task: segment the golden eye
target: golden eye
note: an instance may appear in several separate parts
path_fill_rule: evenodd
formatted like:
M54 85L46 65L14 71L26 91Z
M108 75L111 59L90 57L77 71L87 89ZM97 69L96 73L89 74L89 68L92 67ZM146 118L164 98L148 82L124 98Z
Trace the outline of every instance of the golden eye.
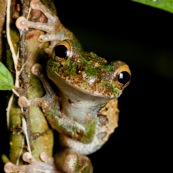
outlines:
M131 78L131 73L128 66L126 65L122 65L124 66L120 66L117 72L117 78L118 82L122 84L123 85L125 85L129 83Z
M72 47L70 43L70 42L67 41L69 40L65 40L55 45L54 50L55 56L62 58L67 58L72 56Z
M118 76L118 81L124 85L129 82L130 78L130 74L126 71L123 71L119 73Z

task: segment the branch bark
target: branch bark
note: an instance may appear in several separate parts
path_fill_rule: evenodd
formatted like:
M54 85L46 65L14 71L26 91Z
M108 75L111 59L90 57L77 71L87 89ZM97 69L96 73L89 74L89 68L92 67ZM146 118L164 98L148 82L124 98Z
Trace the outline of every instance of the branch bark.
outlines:
M3 45L3 33L5 21L6 8L7 2L6 0L0 0L0 7L1 11L0 16L0 61L2 59Z
M38 78L31 74L31 68L34 64L38 62L42 62L46 61L46 55L44 51L45 48L48 47L48 43L42 43L38 42L38 37L44 33L39 30L32 29L19 32L15 26L15 22L20 13L21 14L26 17L28 16L30 21L43 21L47 18L40 12L36 10L32 10L29 14L30 9L29 8L30 0L21 0L21 2L15 0L11 0L10 13L10 21L9 25L10 29L8 32L8 27L6 28L8 45L9 45L10 54L8 56L6 53L6 59L10 55L13 60L14 65L14 69L15 87L18 94L26 97L30 100L36 98L44 96L44 90L41 83ZM2 160L5 162L10 161L15 164L23 164L22 157L23 153L27 151L31 152L33 156L37 159L39 159L40 153L44 152L50 157L52 156L53 148L53 131L49 126L45 118L41 109L35 106L31 106L28 108L23 109L18 106L18 96L12 94L8 104L7 111L7 116L10 135L9 138L9 155ZM5 19L5 10L1 16L3 19L0 24L1 34L1 38ZM45 3L55 9L53 1L45 1ZM6 1L0 0L1 5L4 7ZM3 45L1 40L0 47L4 46ZM2 47L0 51L2 54Z

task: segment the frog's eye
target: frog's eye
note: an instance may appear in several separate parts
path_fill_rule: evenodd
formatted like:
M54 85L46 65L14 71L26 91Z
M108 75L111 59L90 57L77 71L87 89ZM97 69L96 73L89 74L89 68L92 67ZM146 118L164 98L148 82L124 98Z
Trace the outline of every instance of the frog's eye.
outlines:
M129 68L126 64L122 65L122 63L117 70L116 73L116 79L119 84L117 84L121 87L119 88L124 88L125 87L129 84L131 77L131 73Z
M131 75L130 76L129 72L125 71L123 71L119 73L118 76L118 81L124 85L130 81Z
M62 58L72 57L71 56L72 54L71 47L70 43L67 41L62 41L62 42L56 45L55 45L54 49L55 53L55 56Z

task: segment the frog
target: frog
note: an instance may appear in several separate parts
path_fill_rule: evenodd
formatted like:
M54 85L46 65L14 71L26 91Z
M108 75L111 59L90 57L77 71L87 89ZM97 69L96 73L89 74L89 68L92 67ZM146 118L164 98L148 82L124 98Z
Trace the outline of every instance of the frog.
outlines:
M10 162L4 166L4 170L8 173L16 171L24 173L37 172L43 172L57 173L61 172L70 173L93 173L93 166L88 156L89 155L99 150L108 140L118 126L119 115L118 100L123 91L129 84L131 80L131 72L129 67L125 62L118 60L113 62L109 62L105 59L92 52L85 52L79 41L70 30L66 29L55 14L39 0L32 0L30 4L32 9L40 10L47 18L47 23L32 22L22 16L17 19L16 25L19 30L28 29L38 29L43 31L46 33L40 36L38 41L50 43L49 47L45 49L45 52L49 57L46 63L46 67L39 63L34 64L31 69L32 74L39 78L45 90L45 95L41 98L36 98L32 100L28 100L25 96L20 96L18 101L19 107L24 108L33 105L37 106L41 108L47 120L52 128L59 133L59 142L61 147L54 157L55 158L48 158L45 153L41 153L40 160L36 160L29 152L24 153L23 160L29 164L23 165L15 165Z

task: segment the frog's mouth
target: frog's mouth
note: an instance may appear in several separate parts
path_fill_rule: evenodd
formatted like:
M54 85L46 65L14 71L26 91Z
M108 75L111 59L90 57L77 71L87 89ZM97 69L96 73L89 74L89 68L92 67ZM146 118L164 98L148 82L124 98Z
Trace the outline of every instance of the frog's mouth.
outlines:
M57 82L55 83L58 88L64 97L68 98L72 103L82 102L86 102L87 106L89 104L93 105L104 104L108 101L112 99L116 99L117 98L121 95L122 91L120 90L118 94L117 92L117 96L113 95L109 95L105 93L101 92L98 92L98 90L91 90L91 88L86 88L79 85L81 84L77 85L73 84L67 80L65 82L64 78L62 78L58 76L56 76ZM52 80L53 75L48 77Z
M104 87L99 83L95 84L91 84L83 81L78 83L74 83L70 80L66 80L65 83L68 87L68 89L72 91L73 93L74 89L83 94L89 95L95 97L103 98L103 97L108 99L117 98L122 94L122 90L121 90L117 88L112 88L114 87L110 88L112 89ZM64 90L64 88L61 89Z

